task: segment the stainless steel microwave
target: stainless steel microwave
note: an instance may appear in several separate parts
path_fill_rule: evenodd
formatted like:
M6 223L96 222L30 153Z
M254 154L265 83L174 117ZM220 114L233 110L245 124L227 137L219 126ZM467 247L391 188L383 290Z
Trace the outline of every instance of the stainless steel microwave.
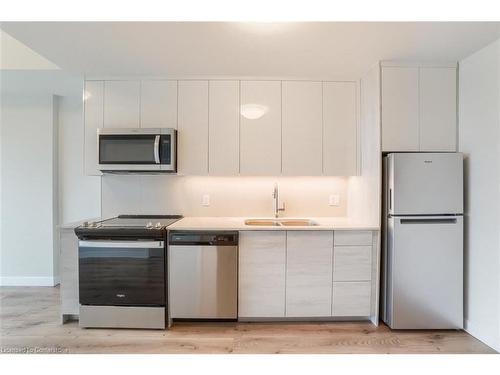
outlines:
M177 168L176 163L176 153L177 131L171 128L131 128L127 129L107 128L101 128L97 130L98 146L97 144L99 169L103 172L166 172L175 173Z

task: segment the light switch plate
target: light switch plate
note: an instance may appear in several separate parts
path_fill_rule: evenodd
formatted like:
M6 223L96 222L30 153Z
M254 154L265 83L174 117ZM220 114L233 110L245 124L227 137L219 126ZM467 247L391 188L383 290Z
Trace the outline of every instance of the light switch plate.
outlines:
M333 194L329 196L329 206L339 206L340 204L340 196L337 194Z
M210 206L210 195L208 194L203 194L202 197L202 206Z

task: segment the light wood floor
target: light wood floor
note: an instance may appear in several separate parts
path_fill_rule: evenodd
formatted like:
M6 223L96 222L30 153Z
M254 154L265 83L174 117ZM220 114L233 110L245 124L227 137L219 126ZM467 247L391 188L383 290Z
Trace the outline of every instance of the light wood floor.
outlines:
M383 325L376 327L367 322L351 323L344 322L324 323L188 323L176 324L172 329L163 331L137 330L80 329L77 322L60 324L59 311L59 289L48 287L0 287L0 353L144 353L316 353L398 353L403 354L420 353L495 353L492 349L466 333L459 331L392 331Z

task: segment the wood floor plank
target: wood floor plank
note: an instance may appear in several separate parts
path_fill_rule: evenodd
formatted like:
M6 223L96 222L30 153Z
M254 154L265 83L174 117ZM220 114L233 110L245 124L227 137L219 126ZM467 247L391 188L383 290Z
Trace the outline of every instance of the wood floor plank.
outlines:
M319 354L348 353L371 354L394 353L400 354L455 353L496 353L492 349L463 331L393 331L383 324L377 327L369 322L283 322L279 323L195 322L176 323L170 330L98 329L81 329L76 321L60 325L59 304L59 289L48 287L0 287L0 348L3 353L15 352L24 353L235 353L281 353L298 354L315 353Z

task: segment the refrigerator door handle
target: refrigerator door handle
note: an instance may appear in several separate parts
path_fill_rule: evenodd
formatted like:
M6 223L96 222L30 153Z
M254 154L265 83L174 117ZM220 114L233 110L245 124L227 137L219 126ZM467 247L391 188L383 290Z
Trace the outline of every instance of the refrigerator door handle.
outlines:
M392 210L392 188L389 188L389 210Z
M455 224L457 223L457 219L455 218L401 218L400 221L401 224Z

